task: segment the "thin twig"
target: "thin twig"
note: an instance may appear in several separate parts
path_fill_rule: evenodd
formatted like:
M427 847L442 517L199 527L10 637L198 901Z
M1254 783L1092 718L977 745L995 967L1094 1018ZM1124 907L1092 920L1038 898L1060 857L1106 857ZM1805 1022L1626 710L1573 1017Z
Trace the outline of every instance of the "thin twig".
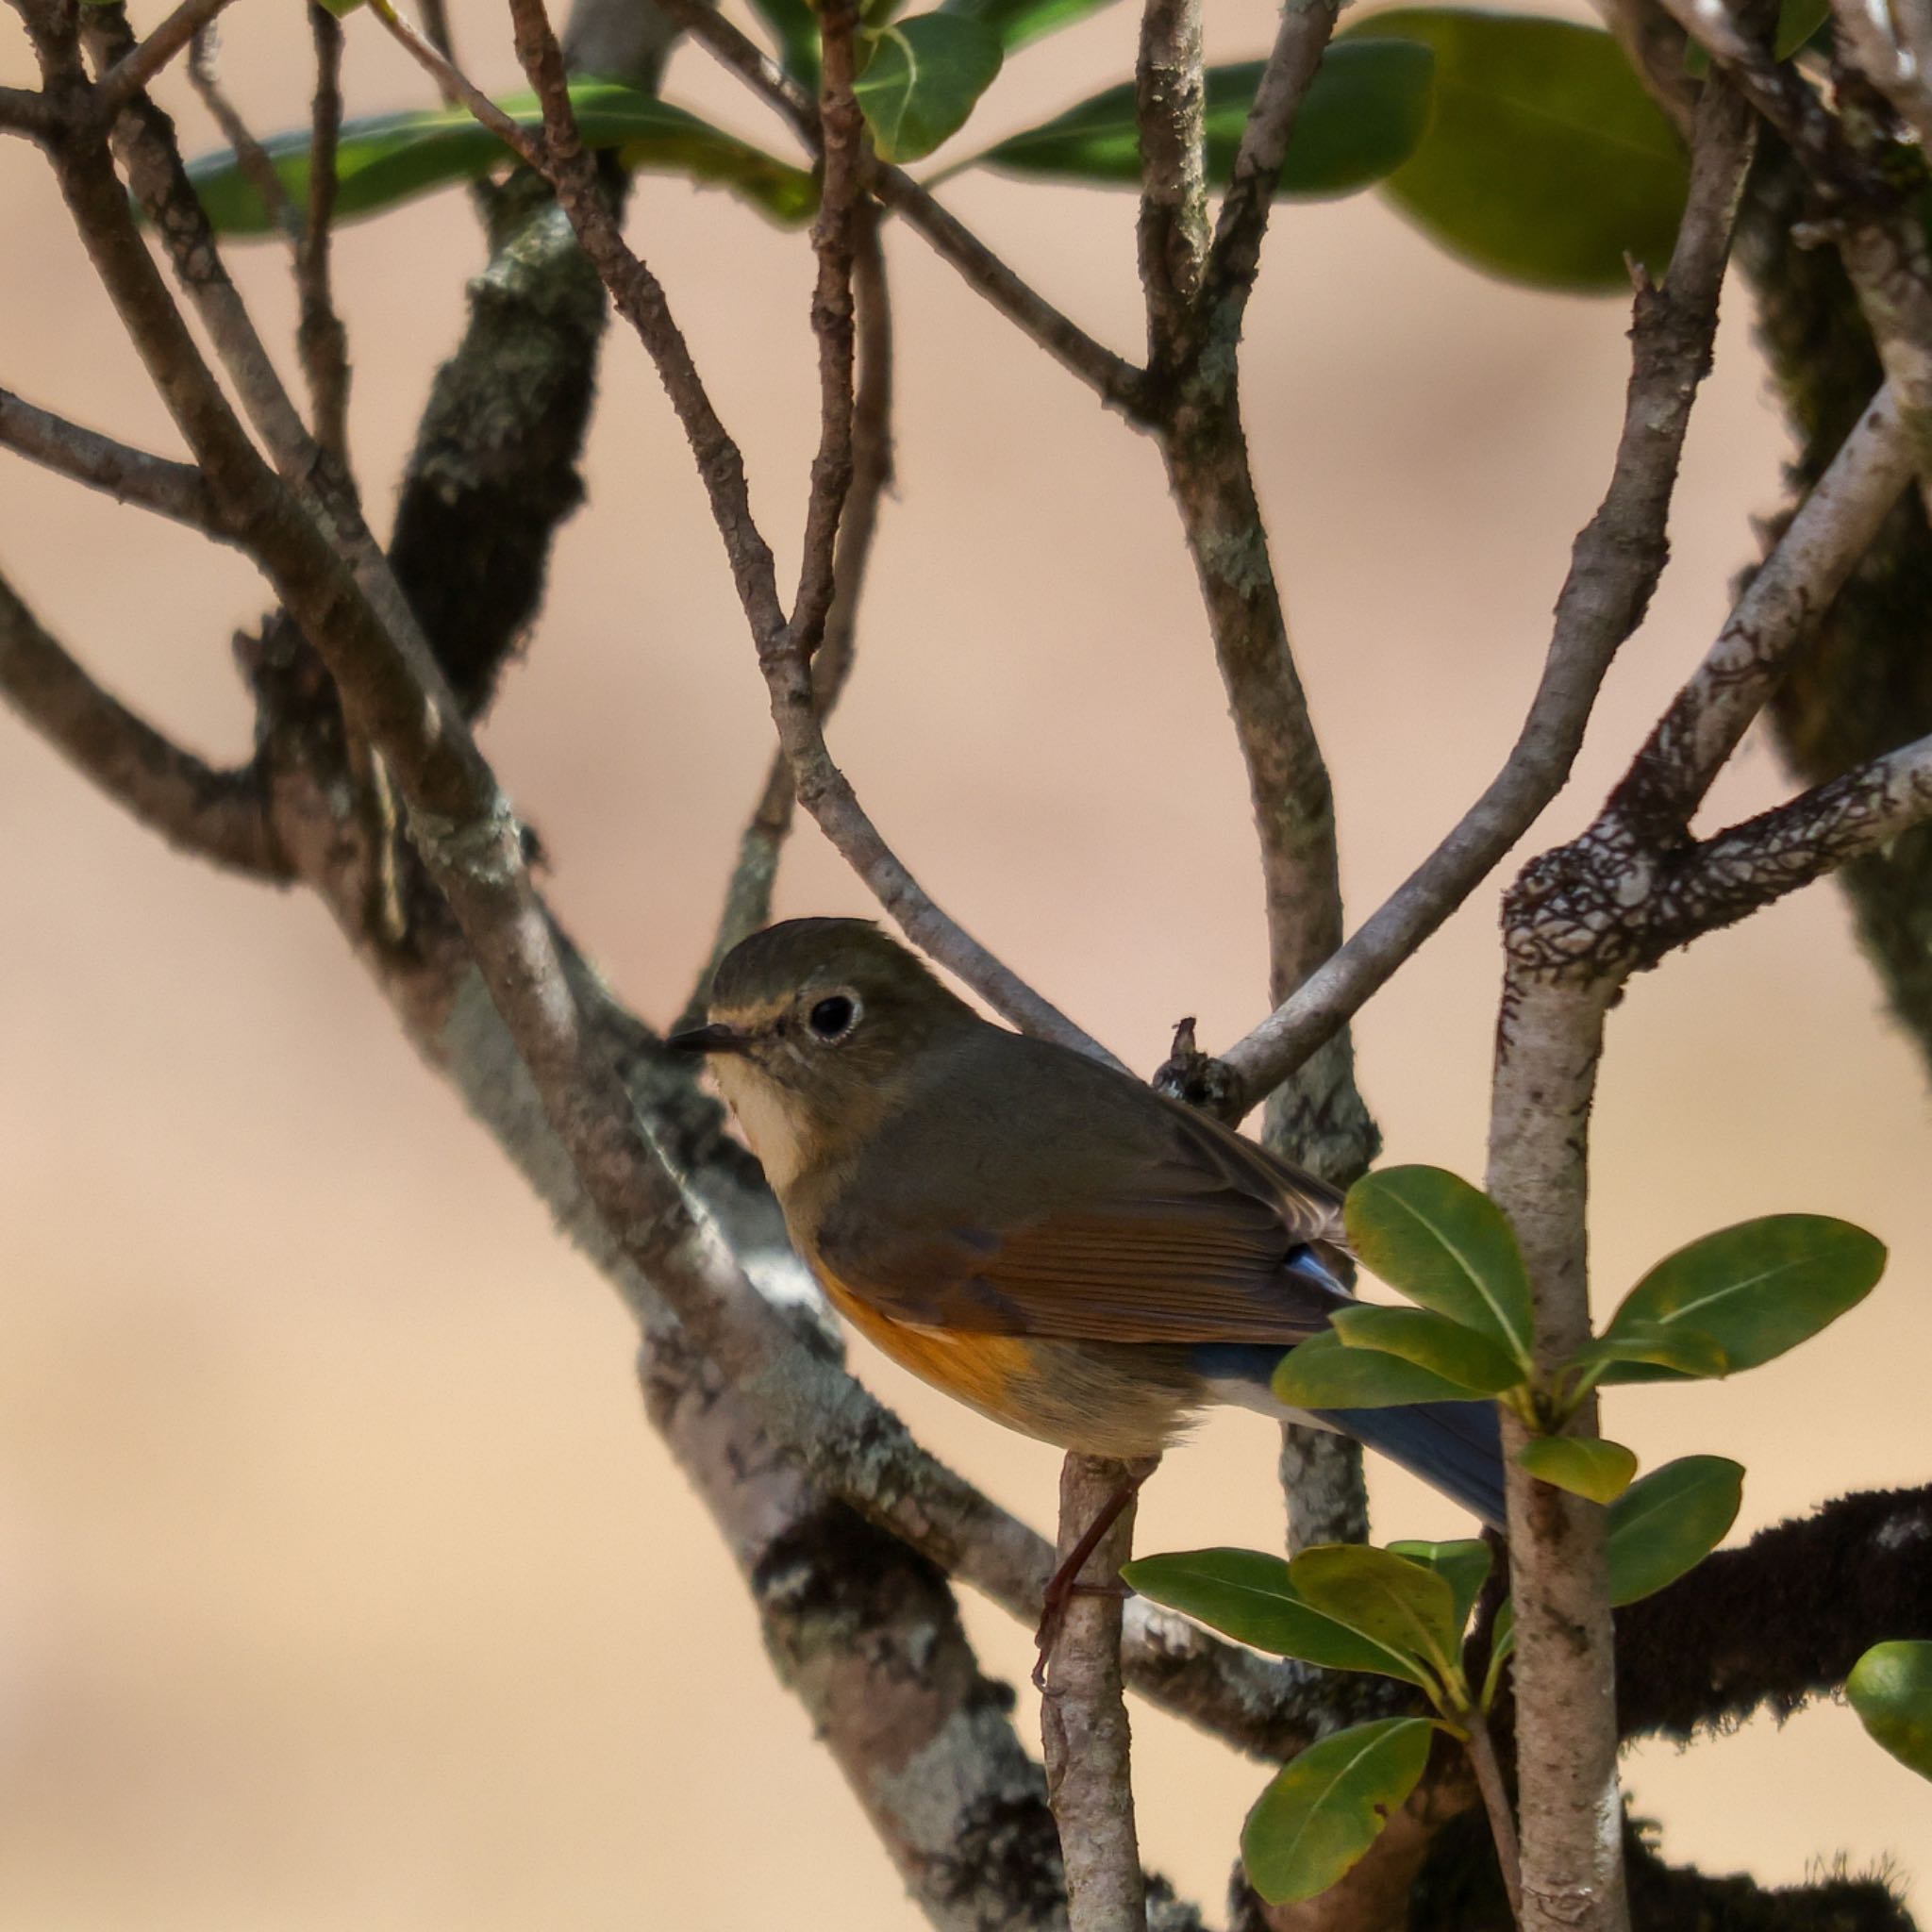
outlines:
M576 131L559 52L541 0L511 0L519 56L544 109L542 169L619 312L632 325L650 354L692 449L760 662L774 691L774 717L801 802L891 916L924 952L956 973L1017 1026L1104 1057L1104 1049L998 960L937 905L887 845L829 754L811 703L808 671L787 652L787 619L780 604L771 552L752 514L741 451L718 416L659 282L623 239Z
M891 317L876 209L867 202L858 208L853 277L857 329L857 379L853 408L853 476L839 533L835 565L836 588L822 643L811 660L814 700L821 720L830 715L842 691L855 656L859 602L882 499L891 478ZM701 1021L715 966L737 942L769 922L779 858L796 814L791 767L782 750L776 751L741 841L710 951L678 1024L692 1026Z
M1645 312L1662 321L1669 313L1639 302L1637 354L1657 353L1645 380L1634 375L1619 470L1604 507L1580 539L1541 680L1520 736L1500 774L1432 854L1350 939L1221 1060L1236 1106L1271 1087L1357 1011L1452 913L1524 832L1566 780L1599 686L1616 649L1640 619L1662 556L1624 551L1616 538L1632 507L1657 513L1657 485L1673 475L1683 426L1653 440L1651 408L1682 418L1690 396L1669 403L1674 369L1693 379L1697 363L1646 331ZM1792 645L1846 578L1911 475L1911 457L1895 410L1882 392L1757 574L1704 664L1641 753L1623 794L1626 807L1685 820L1765 701ZM1668 467L1653 474L1649 457L1668 458Z
M372 11L411 57L434 78L446 100L465 106L478 123L499 137L528 164L542 169L543 143L541 138L501 109L481 89L477 88L443 51L409 22L387 0L369 0Z
M1736 606L1707 655L1673 701L1610 799L1608 814L1667 840L1679 837L1708 789L1783 675L1792 651L1850 575L1912 476L1913 461L1908 437L1889 390L1878 391Z
M109 797L176 849L247 875L280 882L291 876L288 862L275 841L259 775L253 770L219 771L177 746L94 682L34 617L4 577L0 577L0 692L15 711Z
M296 249L301 247L302 224L270 156L244 122L220 84L217 69L218 33L212 24L199 28L192 40L188 70L192 85L233 148L240 168L260 200L269 217Z
M299 305L297 345L309 392L315 440L346 472L350 468L347 437L349 377L346 331L334 305L331 284L331 241L337 189L337 155L342 108L341 78L343 30L329 8L310 0L308 10L316 60L316 80L312 104L308 206L297 248L295 275Z
M127 503L169 518L221 541L231 541L202 473L195 467L136 449L27 403L8 391L0 390L0 444L51 470Z
M1027 284L925 189L897 167L873 161L869 185L880 203L903 218L990 303L1100 396L1137 422L1144 420L1149 402L1144 373L1100 343ZM789 120L808 146L816 152L820 137L816 104L756 43L702 0L665 0L667 8L691 34Z
M1489 1822L1512 1917L1520 1925L1523 1916L1521 1857L1511 1799L1485 1714L1471 1710L1464 1719L1467 1731L1464 1749L1474 1773Z
M1145 1932L1147 1901L1136 1831L1128 1721L1122 1695L1122 1605L1117 1574L1131 1555L1135 1506L1131 1497L1093 1549L1084 1574L1092 1580L1069 1600L1053 1646L1041 1704L1041 1726L1049 1801L1058 1826L1066 1878L1069 1932ZM1070 1561L1091 1527L1146 1467L1069 1454L1062 1467L1058 1555Z
M1342 0L1307 0L1283 8L1276 39L1257 87L1217 218L1202 291L1202 307L1218 340L1233 340L1255 280L1274 198L1298 115L1333 32Z
M154 79L168 62L188 47L197 33L216 17L231 0L182 0L182 4L144 39L118 58L97 82L91 107L103 125L111 121L121 108Z

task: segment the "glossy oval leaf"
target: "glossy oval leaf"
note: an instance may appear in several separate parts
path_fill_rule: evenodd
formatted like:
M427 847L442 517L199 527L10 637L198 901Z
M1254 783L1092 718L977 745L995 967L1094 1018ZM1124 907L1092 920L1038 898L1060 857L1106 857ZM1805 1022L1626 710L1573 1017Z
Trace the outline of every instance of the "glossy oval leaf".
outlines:
M1457 1593L1447 1577L1429 1566L1369 1544L1323 1544L1305 1549L1289 1563L1289 1580L1303 1601L1318 1612L1405 1655L1432 1661L1440 1668L1452 1665L1460 1652L1461 1624L1456 1612Z
M1465 1391L1491 1396L1521 1383L1524 1374L1505 1349L1488 1336L1445 1316L1425 1309L1363 1305L1338 1311L1331 1322L1346 1347L1377 1349L1423 1367Z
M1394 1407L1435 1400L1468 1401L1470 1391L1413 1363L1378 1350L1348 1346L1331 1330L1293 1346L1275 1369L1271 1387L1277 1398L1291 1407L1307 1410Z
M944 0L941 12L972 19L993 31L1008 53L1030 42L1071 25L1095 12L1114 4L1116 0Z
M586 81L571 88L586 145L618 149L626 166L677 173L727 186L781 222L795 223L811 217L818 192L812 176L651 95L608 81ZM480 175L507 160L508 150L463 108L441 108L361 118L343 123L338 146L338 220L366 216L446 186ZM274 232L273 219L229 148L190 162L188 174L216 231L238 237ZM311 137L307 127L275 136L262 143L294 205L306 205ZM526 92L498 103L523 125L540 126L541 115L534 95Z
M1628 1326L1668 1332L1680 1327L1708 1336L1723 1349L1731 1372L1761 1365L1814 1335L1865 1298L1885 1269L1886 1248L1875 1237L1852 1224L1821 1215L1786 1214L1747 1222L1694 1241L1659 1263L1630 1291L1607 1326L1606 1338L1615 1338Z
M1330 1669L1383 1674L1426 1688L1429 1678L1407 1654L1338 1623L1307 1605L1291 1581L1286 1560L1261 1552L1221 1548L1160 1555L1134 1560L1122 1568L1123 1580L1152 1601L1179 1611L1256 1648Z
M1531 1288L1515 1235L1504 1214L1487 1195L1448 1171L1423 1165L1381 1169L1363 1177L1348 1191L1344 1211L1350 1241L1364 1267L1415 1302L1487 1336L1526 1371L1531 1359Z
M785 71L816 97L821 78L821 40L817 14L807 0L751 0L753 8L769 32Z
M1493 1564L1493 1553L1490 1544L1475 1538L1442 1541L1402 1541L1387 1544L1389 1552L1431 1569L1449 1584L1454 1600L1454 1621L1458 1633L1466 1627L1469 1616Z
M1932 1779L1932 1641L1894 1641L1874 1645L1858 1659L1845 1682L1848 1699L1869 1734L1885 1749L1924 1778Z
M1694 1456L1669 1462L1631 1486L1610 1507L1608 1547L1610 1598L1615 1607L1635 1602L1666 1587L1700 1563L1729 1531L1740 1507L1744 1469L1737 1462L1718 1457Z
M1001 42L991 29L973 20L948 13L925 13L902 20L867 36L871 49L854 89L881 159L898 164L924 157L963 125L981 94L998 74L1004 58Z
M1251 1885L1271 1905L1309 1899L1336 1884L1363 1856L1413 1790L1425 1767L1435 1726L1429 1718L1408 1717L1375 1721L1336 1732L1300 1754L1271 1782L1248 1816L1241 1837L1242 1858Z
M1540 1437L1522 1446L1513 1459L1539 1480L1598 1504L1611 1504L1630 1488L1638 1467L1638 1456L1625 1446L1598 1437Z
M1593 1371L1590 1378L1592 1383L1612 1384L1723 1377L1730 1372L1731 1360L1714 1338L1682 1322L1667 1324L1634 1320L1620 1324L1617 1332L1593 1339L1572 1357L1570 1366Z
M1316 199L1345 195L1384 178L1413 152L1427 122L1433 58L1427 47L1391 41L1330 46L1301 107L1277 191L1278 197ZM975 159L1008 173L1123 186L1139 184L1141 170L1134 89L1130 81L1099 93L1039 126L1009 138ZM1206 82L1207 171L1212 186L1226 186L1262 70L1259 61L1209 68Z
M1578 292L1629 292L1626 251L1662 276L1688 190L1688 168L1680 142L1609 33L1566 21L1467 8L1402 8L1369 17L1353 27L1344 43L1371 37L1420 41L1436 52L1435 113L1412 158L1382 185L1387 197L1438 244L1479 269L1510 280Z

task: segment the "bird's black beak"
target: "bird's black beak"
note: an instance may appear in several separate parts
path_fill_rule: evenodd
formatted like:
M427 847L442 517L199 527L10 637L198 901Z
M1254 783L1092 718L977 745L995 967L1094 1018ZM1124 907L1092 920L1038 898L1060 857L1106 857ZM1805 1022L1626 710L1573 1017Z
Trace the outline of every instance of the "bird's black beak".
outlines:
M746 1052L746 1038L728 1026L714 1023L699 1027L686 1030L667 1037L663 1044L672 1051L702 1055Z

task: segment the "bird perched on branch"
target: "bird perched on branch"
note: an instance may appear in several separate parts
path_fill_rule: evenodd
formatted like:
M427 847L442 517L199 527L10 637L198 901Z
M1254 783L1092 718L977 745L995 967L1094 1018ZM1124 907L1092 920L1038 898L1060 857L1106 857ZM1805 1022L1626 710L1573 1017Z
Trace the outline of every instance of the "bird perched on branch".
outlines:
M867 921L818 918L780 923L747 938L718 965L706 1025L673 1037L671 1046L704 1054L779 1200L793 1241L837 1308L898 1363L998 1422L1069 1450L1130 1461L1158 1457L1203 1407L1224 1401L1346 1432L1405 1466L1494 1525L1503 1522L1503 1469L1493 1407L1468 1402L1297 1415L1273 1396L1270 1380L1284 1355L1350 1302L1324 1259L1344 1242L1339 1193L1200 1113L1082 1054L984 1021L915 956Z

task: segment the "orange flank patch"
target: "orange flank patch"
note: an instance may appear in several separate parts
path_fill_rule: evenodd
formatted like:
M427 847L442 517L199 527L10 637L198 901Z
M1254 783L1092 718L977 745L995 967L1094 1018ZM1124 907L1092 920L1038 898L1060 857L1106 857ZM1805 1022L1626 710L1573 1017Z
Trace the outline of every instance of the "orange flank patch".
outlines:
M835 1307L857 1328L896 1362L933 1386L1015 1426L1026 1426L1015 1416L1014 1396L1033 1367L1033 1348L1025 1337L919 1327L895 1321L822 1273L820 1278Z

